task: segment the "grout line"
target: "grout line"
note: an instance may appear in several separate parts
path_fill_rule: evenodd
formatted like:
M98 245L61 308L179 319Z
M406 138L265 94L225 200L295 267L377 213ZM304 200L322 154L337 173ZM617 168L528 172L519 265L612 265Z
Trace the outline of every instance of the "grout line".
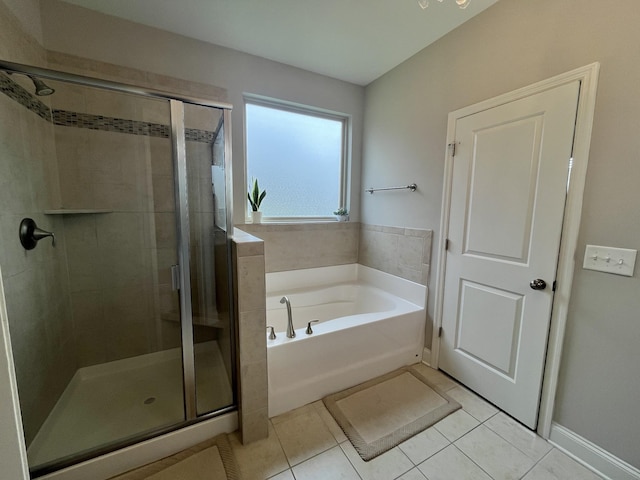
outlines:
M455 445L453 446L464 456L475 465L490 478L495 480L494 477L471 458L463 451Z
M544 455L537 461L534 462L534 463L529 470L527 470L523 476L522 474L522 478L526 477L531 471L532 470L544 459L549 455L550 455L555 448L555 447L551 446L553 447ZM543 466L542 468L546 471L548 472L548 470Z
M320 419L327 432L333 440L334 440L335 444L324 450L313 455L306 459L299 462L294 465L292 465L283 446L279 435L274 425L273 429L281 449L282 450L290 470L292 470L294 466L301 465L301 464L326 452L337 446L339 447L339 444L320 415L316 411L314 406L313 411ZM268 420L271 422L271 419Z
M341 445L346 442L350 442L349 438L338 445L342 454L343 454L356 473L357 476L362 480L364 480L351 460L346 454L342 448Z
M536 459L531 457L528 453L523 450L503 436L498 432L493 429L488 425L485 425L489 430L497 435L526 456L532 460L537 464L541 459L536 460ZM518 421L506 413L500 410L500 411L492 416L484 422L481 423L484 424L499 414L503 413L510 419L515 421L519 425L523 428L527 427L522 426ZM535 436L545 441L551 448L540 458L544 458L554 447L546 440L541 437L535 432L531 431Z

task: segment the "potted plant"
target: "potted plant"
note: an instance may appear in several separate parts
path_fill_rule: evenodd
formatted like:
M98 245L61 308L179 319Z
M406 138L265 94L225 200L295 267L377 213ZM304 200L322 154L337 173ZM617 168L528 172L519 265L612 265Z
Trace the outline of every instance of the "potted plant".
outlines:
M337 217L335 218L339 221L348 221L349 219L348 211L345 207L341 207L332 213Z
M255 177L252 181L252 185L248 192L248 199L251 206L252 210L251 214L253 223L261 223L262 214L259 210L261 204L266 195L266 190L260 191L258 181Z

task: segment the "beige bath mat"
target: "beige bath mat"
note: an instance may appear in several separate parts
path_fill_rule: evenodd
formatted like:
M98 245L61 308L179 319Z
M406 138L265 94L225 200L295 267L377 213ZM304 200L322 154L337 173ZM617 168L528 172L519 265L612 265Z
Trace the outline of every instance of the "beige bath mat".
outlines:
M363 460L368 461L392 448L427 428L461 407L458 403L435 386L430 384L425 377L408 366L343 391L328 396L323 399L324 404L340 426Z
M112 480L240 480L239 470L226 434L222 434L178 453L111 479Z

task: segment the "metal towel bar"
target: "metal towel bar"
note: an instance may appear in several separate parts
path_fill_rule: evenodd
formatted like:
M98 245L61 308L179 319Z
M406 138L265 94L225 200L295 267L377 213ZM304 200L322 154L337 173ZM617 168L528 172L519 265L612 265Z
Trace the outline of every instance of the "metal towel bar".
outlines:
M412 184L404 186L395 187L377 188L369 188L365 190L367 192L371 194L372 194L377 191L399 190L409 189L411 192L415 192L417 188L417 184L416 183L412 183Z

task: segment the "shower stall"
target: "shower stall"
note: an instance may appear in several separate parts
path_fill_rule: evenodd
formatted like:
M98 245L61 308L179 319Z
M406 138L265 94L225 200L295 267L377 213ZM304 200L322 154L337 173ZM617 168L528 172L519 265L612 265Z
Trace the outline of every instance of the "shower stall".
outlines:
M230 135L230 106L111 82L0 61L0 260L30 472L36 477L236 409L235 342L230 241L232 226Z

